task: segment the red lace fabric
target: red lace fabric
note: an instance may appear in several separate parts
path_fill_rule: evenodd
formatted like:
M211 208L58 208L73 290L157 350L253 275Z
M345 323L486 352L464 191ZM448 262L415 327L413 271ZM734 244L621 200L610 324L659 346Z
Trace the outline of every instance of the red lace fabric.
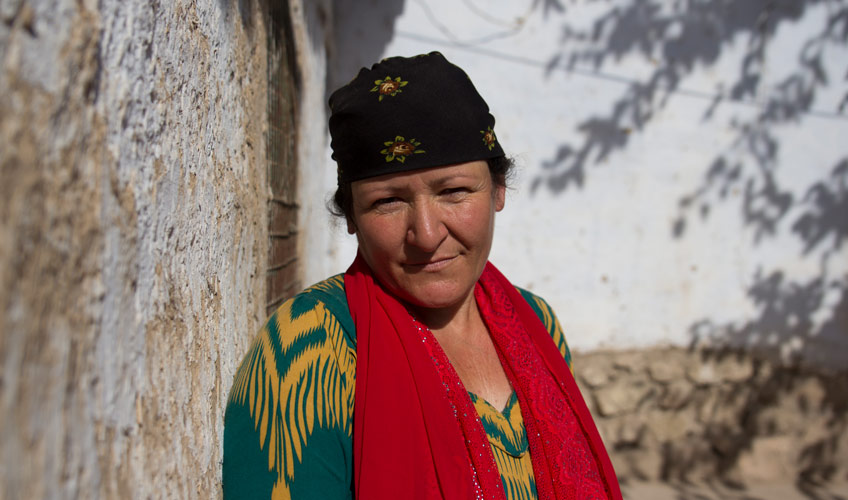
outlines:
M468 471L473 479L476 499L505 499L501 478L486 434L472 401L458 375L438 342L428 328L413 318L414 324L420 333L425 347L430 355L441 379L456 419L466 440Z
M488 441L470 397L440 346L426 327L414 321L403 305L374 281L369 268L359 256L345 275L346 294L357 332L357 370L354 416L354 475L356 498L378 499L399 498L431 499L444 498L505 499L502 484ZM566 364L538 317L516 289L489 263L475 288L476 301L522 408L539 499L621 499L615 475L597 431Z
M477 303L501 359L502 364L519 400L527 433L539 499L600 499L621 498L617 480L597 430L568 367L546 330L528 304L502 274L488 263L474 292Z

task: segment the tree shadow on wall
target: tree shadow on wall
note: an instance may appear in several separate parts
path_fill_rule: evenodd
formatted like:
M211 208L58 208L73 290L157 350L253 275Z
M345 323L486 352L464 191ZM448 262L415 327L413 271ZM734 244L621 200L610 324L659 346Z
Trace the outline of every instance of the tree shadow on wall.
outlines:
M808 8L821 4L829 5L830 12L822 31L808 40L798 57L796 71L782 81L768 98L754 123L736 125L738 137L733 146L746 148L763 165L772 166L779 146L770 129L775 126L798 120L802 114L814 112L811 107L817 91L831 82L831 77L822 63L822 53L835 43L844 45L848 39L848 3L842 0L718 0L707 2L692 0L669 2L657 0L634 0L625 6L614 6L595 20L590 29L577 28L566 22L562 29L561 50L548 61L548 72L561 69L570 70L588 65L598 71L606 62L640 54L656 66L648 78L630 83L606 116L592 116L577 125L584 139L577 143L561 143L552 157L543 162L543 171L532 183L533 192L543 187L558 195L572 186L582 187L586 181L589 166L601 164L615 152L626 148L632 135L646 130L657 111L663 109L674 94L713 99L704 114L704 121L711 119L717 107L725 100L740 101L751 105L761 90L763 65L770 40L780 26L801 19ZM739 36L747 36L747 45L738 76L728 89L720 88L714 96L682 88L683 81L697 68L714 64ZM773 203L779 211L787 204L777 189ZM563 7L557 0L546 0L546 12L555 9L547 4ZM677 235L682 231L685 221L681 218L676 229ZM566 47L586 45L585 49L570 50ZM711 164L719 163L723 155L719 155ZM738 177L744 182L746 177L740 171Z
M848 276L830 277L828 267L833 258L838 258L848 235L848 159L843 159L832 169L830 177L811 186L802 201L806 208L794 221L791 228L803 242L805 255L817 252L820 268L816 276L804 281L792 281L780 269L769 272L758 271L747 293L758 312L753 318L740 324L723 324L706 319L696 322L690 329L693 350L698 346L724 346L703 351L703 356L720 360L728 356L740 356L741 349L771 358L783 358L783 364L775 368L759 362L751 378L732 385L719 404L731 407L741 398L743 403L736 406L736 422L715 422L705 437L708 443L716 440L711 437L720 436L720 443L730 443L722 448L713 444L712 450L720 449L719 477L731 470L744 453L751 450L756 440L778 434L767 416L786 399L797 393L797 385L813 374L824 392L812 410L813 414L827 415L812 438L802 442L797 456L799 475L795 478L797 487L810 498L818 498L817 485L835 479L837 461L847 453L839 448L848 430L848 379L845 366L834 368L831 361L818 359L821 352L846 354L848 325ZM674 457L666 457L669 463L677 463L676 475L685 475L686 462ZM800 413L810 412L802 403L792 411ZM820 311L826 311L826 318L820 319Z
M818 276L799 283L781 269L757 271L748 294L758 311L758 317L744 326L716 325L704 319L690 329L695 342L705 338L765 349L793 345L799 354L813 337L836 338L848 331L848 325L812 320L823 308L832 310L832 319L843 317L848 276L833 276L832 270L848 234L848 156L833 165L809 165L823 174L797 199L798 186L783 186L777 173L781 165L778 129L817 114L817 118L847 121L848 117L838 114L848 100L848 93L835 110L819 111L812 109L818 95L835 80L842 79L844 68L826 68L828 51L848 48L848 0L732 0L696 1L633 0L625 4L618 2L596 18L589 29L563 25L562 48L548 63L549 70L589 65L598 70L608 61L640 54L656 63L648 79L631 82L606 116L592 116L577 126L585 138L578 144L561 144L552 158L543 163L543 171L533 182L533 191L545 188L558 195L572 186L582 187L590 174L588 166L602 162L615 152L626 148L631 135L648 129L654 116L674 94L691 94L681 84L697 68L715 64L736 40L748 39L737 75L726 91L721 89L704 109L703 121L710 121L725 100L757 105L751 119L731 122L734 137L729 146L705 163L705 172L698 186L678 201L678 212L670 231L675 240L684 238L688 225L706 220L716 205L739 203L744 225L752 230L756 244L764 243L788 223L803 247L802 260L819 265ZM788 74L774 85L764 88L764 66L770 42L781 25L796 23L813 7L825 9L824 22L800 46L798 53L786 55L793 63ZM544 0L561 8L558 0ZM568 46L587 47L567 51Z
M848 237L848 158L842 160L832 169L829 177L812 185L799 205L805 208L792 223L792 230L803 243L805 256L815 255L819 260L819 272L812 278L802 282L789 280L782 270L758 271L746 293L759 312L754 318L740 325L716 323L708 319L697 322L689 329L694 345L706 343L722 343L764 351L796 347L791 354L803 358L809 358L814 353L802 351L811 339L837 339L848 330L848 276L830 276L829 268L833 261L843 256L840 252ZM830 309L832 313L828 319L816 321L815 315L823 309ZM746 215L756 222L763 219L748 215L746 202ZM765 227L772 227L770 220Z
M685 446L666 446L664 478L684 478L699 465L700 453L720 457L716 478L725 477L758 439L776 433L768 422L768 413L792 393L804 369L796 361L813 359L817 351L846 352L848 325L848 276L839 276L831 269L840 266L848 230L848 156L830 165L809 165L822 175L798 197L798 186L782 186L779 174L781 149L779 130L807 118L847 120L848 92L833 109L817 110L812 107L825 88L847 77L846 69L825 66L829 50L848 47L848 0L749 0L680 1L635 0L607 8L587 30L564 24L560 51L548 62L548 70L572 70L589 65L599 72L605 63L640 54L656 65L647 78L631 82L605 115L588 117L577 125L583 139L560 144L531 185L534 193L542 188L559 195L571 188L581 188L591 179L591 169L627 147L634 134L648 132L654 119L674 95L704 99L703 122L713 121L717 111L727 100L754 108L750 119L731 121L732 138L728 146L704 162L704 173L698 186L678 201L678 212L669 232L674 239L684 239L690 225L705 221L717 205L738 203L744 225L751 229L756 244L763 244L787 226L802 245L801 259L819 270L810 278L797 280L788 269L759 269L746 292L756 310L751 319L741 323L720 324L708 318L694 323L690 329L693 346L713 346L703 352L706 357L742 356L742 352L772 353L788 358L789 363L775 369L763 362L752 376L723 390L723 405L734 408L732 420L717 420ZM820 384L825 390L815 409L830 415L817 438L806 441L799 453L798 487L810 498L818 498L812 485L832 478L837 447L848 429L846 387L838 378L822 374ZM795 23L814 7L827 12L824 22L800 46L798 53L786 55L791 71L777 83L765 88L764 67L772 38L781 26ZM746 43L737 75L713 95L687 90L682 84L695 70L715 63L742 38Z
M809 499L830 498L822 494L821 486L837 478L837 464L846 454L844 437L848 431L848 377L844 366L833 369L832 361L819 359L821 352L846 354L848 347L848 276L833 276L828 268L845 254L841 251L848 237L848 157L838 162L830 171L830 175L809 187L804 197L794 205L801 213L790 220L793 233L803 242L804 257L818 259L819 272L807 280L794 280L782 270L758 271L746 293L757 311L752 318L742 323L720 323L704 318L690 327L693 350L701 346L714 346L701 351L705 360L717 360L747 352L767 358L783 358L783 363L779 365L757 362L752 377L729 385L722 393L718 406L727 408L734 419L712 421L699 441L708 443L707 453L719 457L717 478L726 478L739 463L740 459L757 445L757 440L786 437L792 430L781 429L772 417L776 408L785 409L787 400L798 397L798 403L787 413L804 414L806 419L815 419L814 415L825 415L811 436L798 441L796 488ZM778 221L750 208L751 202L747 193L743 208L747 223L759 228L758 239L771 236ZM673 465L669 476L682 477L699 461L695 455L682 459L680 450L668 448L664 461ZM809 384L810 377L814 378L823 393L809 401L801 384Z
M730 489L744 495L749 479L741 474L747 469L739 465L747 458L748 467L775 467L770 461L779 462L792 458L785 475L777 480L782 484L793 483L799 492L809 499L833 498L826 494L827 486L834 481L842 483L845 479L844 450L838 449L848 431L848 377L845 373L821 374L797 365L791 366L777 365L755 358L751 375L744 380L726 381L714 391L709 404L714 410L704 417L706 421L702 431L690 434L674 442L664 442L662 450L662 479L671 483L686 498L691 485L703 481L716 492L716 498L730 498L718 492ZM720 363L727 358L745 359L745 354L731 349L701 350L704 362ZM709 474L704 474L704 463L715 468ZM737 498L759 498L745 495ZM790 472L798 474L791 478Z

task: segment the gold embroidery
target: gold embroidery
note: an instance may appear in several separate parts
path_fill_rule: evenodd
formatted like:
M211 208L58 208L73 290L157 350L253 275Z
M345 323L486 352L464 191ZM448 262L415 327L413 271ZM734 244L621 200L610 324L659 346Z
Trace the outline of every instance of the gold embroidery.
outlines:
M421 143L413 138L408 141L407 142L403 136L396 136L394 141L388 141L384 142L384 146L388 146L379 152L385 156L386 162L390 162L394 160L404 163L406 159L406 157L412 154L420 154L426 152L423 150L417 149Z
M496 141L496 137L493 130L490 125L485 131L481 130L480 133L483 134L482 141L487 146L490 151L492 150Z
M401 88L407 85L408 81L402 81L401 77L397 77L394 79L387 75L384 79L374 81L375 85L370 91L379 93L378 101L382 101L385 95L395 97L398 93L402 92Z

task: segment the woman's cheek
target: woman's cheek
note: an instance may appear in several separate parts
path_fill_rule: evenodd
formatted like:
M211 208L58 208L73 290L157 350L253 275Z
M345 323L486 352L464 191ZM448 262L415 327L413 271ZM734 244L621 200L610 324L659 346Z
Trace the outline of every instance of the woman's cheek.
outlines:
M459 206L455 212L455 217L458 223L463 224L465 229L481 229L476 227L476 225L488 225L487 208L478 203L469 203Z

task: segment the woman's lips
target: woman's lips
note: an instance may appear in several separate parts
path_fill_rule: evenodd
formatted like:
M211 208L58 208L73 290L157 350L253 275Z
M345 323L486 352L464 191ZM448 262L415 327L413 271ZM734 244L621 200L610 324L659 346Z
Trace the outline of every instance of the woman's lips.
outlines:
M433 272L441 270L452 263L456 258L456 256L443 258L433 259L425 262L411 263L405 264L405 267L411 268L413 270L418 271Z

